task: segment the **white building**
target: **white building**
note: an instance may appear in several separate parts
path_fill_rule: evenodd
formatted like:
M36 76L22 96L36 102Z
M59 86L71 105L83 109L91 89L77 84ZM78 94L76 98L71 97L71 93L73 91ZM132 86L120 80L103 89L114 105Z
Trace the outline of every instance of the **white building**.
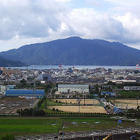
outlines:
M38 80L41 81L51 81L52 79L51 75L49 74L45 74L43 71L42 73L38 75Z
M61 93L67 93L71 92L84 93L89 93L89 85L70 85L66 84L66 85L59 84L58 87L58 92Z
M6 90L9 89L14 89L15 85L0 85L0 94L5 95Z
M129 90L132 91L130 90L135 91L140 91L140 86L124 86L124 90Z
M0 94L4 95L6 90L8 89L7 86L1 85L0 86Z

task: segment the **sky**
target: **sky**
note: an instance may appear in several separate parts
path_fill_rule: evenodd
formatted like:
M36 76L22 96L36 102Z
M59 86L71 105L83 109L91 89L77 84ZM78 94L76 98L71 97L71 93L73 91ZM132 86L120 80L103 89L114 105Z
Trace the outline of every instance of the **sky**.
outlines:
M0 0L0 51L6 51L6 50L18 48L23 45L36 43L41 42L45 42L57 39L68 38L66 37L77 36L87 39L102 39L107 40L113 42L119 42L124 44L135 48L140 49L140 0L20 0Z

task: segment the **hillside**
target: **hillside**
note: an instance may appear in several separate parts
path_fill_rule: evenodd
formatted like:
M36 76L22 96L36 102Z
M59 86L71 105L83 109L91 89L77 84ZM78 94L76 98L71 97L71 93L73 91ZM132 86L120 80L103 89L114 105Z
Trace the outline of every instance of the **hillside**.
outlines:
M12 60L19 60L27 64L42 65L54 65L58 64L71 65L136 65L136 63L140 62L140 50L135 49L127 46L120 43L114 42L110 42L103 40L93 39L93 40L78 38L80 37L72 37L64 39L56 40L44 43L40 43L28 45L23 46L18 49L15 49L4 52L1 52L0 55L6 58L10 58Z
M25 64L21 62L17 61L12 61L4 58L0 56L0 67L18 67L25 66Z

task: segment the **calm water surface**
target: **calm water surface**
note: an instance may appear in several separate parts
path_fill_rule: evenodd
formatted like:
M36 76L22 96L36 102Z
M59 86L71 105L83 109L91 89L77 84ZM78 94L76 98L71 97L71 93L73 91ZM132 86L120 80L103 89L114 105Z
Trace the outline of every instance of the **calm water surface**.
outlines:
M62 65L62 67L60 67L65 69L69 68L73 68L73 67L77 69L92 69L101 68L110 69L108 68L115 69L136 69L136 66L103 66L89 65L73 65L75 66L71 65ZM59 65L30 65L32 66L24 67L11 67L9 68L20 69L41 69L39 70L48 69L59 69L60 68Z

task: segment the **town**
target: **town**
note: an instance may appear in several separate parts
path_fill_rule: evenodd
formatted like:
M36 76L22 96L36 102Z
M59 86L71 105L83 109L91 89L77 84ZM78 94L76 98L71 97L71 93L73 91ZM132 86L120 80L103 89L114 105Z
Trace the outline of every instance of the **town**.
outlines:
M37 101L44 96L48 99L56 98L67 99L98 99L102 99L109 98L113 99L114 98L118 99L133 98L139 98L140 86L140 74L139 70L131 69L107 69L103 68L89 69L77 69L73 67L71 68L62 68L61 66L57 69L46 69L42 70L32 69L18 69L6 68L2 67L0 71L0 97L6 99L9 97L18 97L20 101L22 97L23 98L29 98L33 100L37 103ZM123 105L118 103L118 107L125 106L129 107L129 104L124 103ZM31 101L32 103L29 102L28 108L33 107L32 105L33 101ZM1 110L6 109L5 113L9 111L5 107L1 107ZM130 106L131 109L135 106ZM18 110L20 106L17 105ZM16 113L16 108L15 111L12 113ZM136 103L135 107L138 106ZM108 111L105 113L109 113ZM26 108L27 106L23 107Z
M139 69L107 69L103 68L89 69L76 69L75 67L65 68L59 67L56 69L45 69L41 70L37 69L17 69L2 67L0 71L0 108L1 116L9 116L13 115L18 117L31 116L41 116L56 117L60 116L69 117L79 116L84 117L103 117L105 115L112 117L118 115L123 118L124 122L130 120L127 118L131 117L138 118L140 115L139 111L140 101L140 73ZM130 121L127 125L125 122L125 127L130 125L130 127L135 122ZM124 128L124 124L120 127ZM138 125L138 121L136 125ZM58 131L62 130L62 128ZM65 131L64 127L63 131ZM131 125L129 124L131 122Z

